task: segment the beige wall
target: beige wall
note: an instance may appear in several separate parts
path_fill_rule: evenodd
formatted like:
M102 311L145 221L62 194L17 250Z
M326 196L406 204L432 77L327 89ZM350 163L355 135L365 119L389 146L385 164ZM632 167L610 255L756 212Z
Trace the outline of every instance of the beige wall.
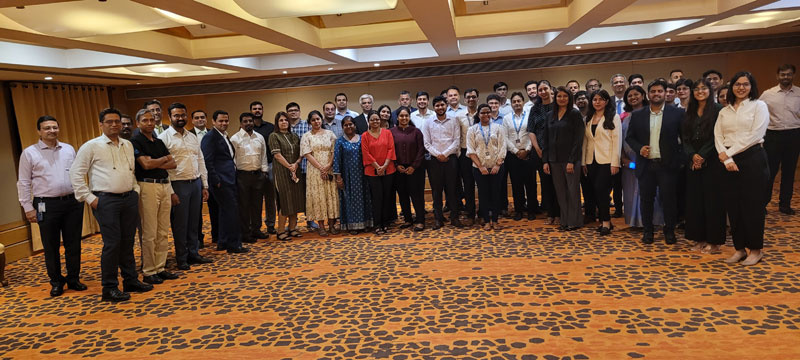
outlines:
M336 93L343 92L348 95L350 109L359 112L358 97L365 92L375 97L375 108L384 103L395 109L399 91L404 89L414 93L420 90L428 91L433 96L454 83L463 90L472 86L479 90L483 100L492 90L492 85L498 81L504 81L510 85L509 94L514 91L524 92L523 83L530 79L549 79L554 86L564 85L571 79L579 80L582 87L589 78L598 78L606 89L610 89L610 77L617 73L626 74L639 73L645 76L646 82L657 77L667 77L671 69L680 68L690 78L698 78L705 70L713 68L721 71L726 78L743 69L750 71L756 76L761 91L776 84L774 75L779 64L796 62L800 55L800 48L740 52L717 55L703 55L687 57L588 65L570 66L532 70L435 77L410 80L374 82L277 90L269 90L224 94L215 94L159 99L166 105L174 101L184 102L190 110L202 108L210 113L217 109L224 109L232 115L230 129L238 129L238 114L247 110L251 101L258 100L264 103L266 119L272 119L275 113L284 109L287 102L294 101L300 105L304 117L311 110L321 110L323 102L332 101ZM126 102L129 109L140 107L144 101L134 100Z

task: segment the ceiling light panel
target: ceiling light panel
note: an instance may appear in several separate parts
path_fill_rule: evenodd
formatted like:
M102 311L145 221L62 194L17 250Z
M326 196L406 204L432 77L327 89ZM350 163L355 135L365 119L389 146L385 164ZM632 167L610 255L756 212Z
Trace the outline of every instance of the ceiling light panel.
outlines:
M295 53L293 54L284 54L250 57L244 57L224 59L212 60L211 62L227 65L258 70L270 70L290 68L300 68L324 65L329 65L334 63L319 58L304 54Z
M171 63L165 64L119 67L99 69L94 69L94 71L126 75L148 76L153 77L170 78L194 76L215 75L236 73L236 71L205 66L201 66L186 64Z
M599 43L645 39L649 39L675 30L692 24L702 19L688 19L684 20L677 20L631 25L616 26L593 28L587 31L567 44L571 45Z
M0 8L0 14L17 23L33 31L61 37L72 38L128 33L160 29L196 24L200 22L162 10L153 8L130 1L111 1L101 2L94 0L85 0L81 1L71 1L27 6L23 9L18 9L14 7Z
M332 50L331 52L358 62L374 62L415 59L437 57L438 54L430 43L418 43L414 44L397 45L361 48Z
M258 18L265 19L269 18L290 17L325 15L362 12L394 9L397 5L397 0L327 0L325 1L313 0L234 0L241 8L250 14Z
M458 40L459 51L461 55L470 54L509 51L525 49L540 48L545 46L556 37L560 34L560 31L535 34L530 34L490 37L467 39Z
M71 69L79 68L102 67L137 64L154 63L162 62L158 60L122 55L79 49L62 49L0 41L0 63Z
M800 0L780 0L769 4L755 9L752 11L759 11L772 10L781 9L796 8L800 7Z
M683 33L680 35L691 35L709 33L716 33L767 28L798 20L800 20L800 10L793 10L789 11L767 11L733 16Z

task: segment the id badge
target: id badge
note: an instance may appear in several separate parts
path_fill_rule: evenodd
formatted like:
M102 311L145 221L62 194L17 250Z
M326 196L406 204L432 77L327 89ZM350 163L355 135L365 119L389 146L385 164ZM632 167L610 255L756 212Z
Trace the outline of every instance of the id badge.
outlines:
M520 144L521 142L521 140L520 139L516 139L515 142L516 144Z
M46 208L45 204L42 200L42 202L39 202L37 206L38 206L37 213L36 212L37 220L38 222L42 222L44 217L44 212L45 214Z
M489 157L490 156L490 152L488 151L486 151L485 154L486 157Z

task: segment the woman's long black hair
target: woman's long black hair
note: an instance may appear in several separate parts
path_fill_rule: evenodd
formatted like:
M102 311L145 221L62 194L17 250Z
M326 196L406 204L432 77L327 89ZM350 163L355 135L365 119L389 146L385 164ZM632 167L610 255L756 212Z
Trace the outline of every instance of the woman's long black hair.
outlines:
M613 121L616 114L615 106L611 100L609 93L605 89L600 89L593 92L589 98L590 102L585 121L587 122L591 121L596 112L593 106L593 100L595 96L599 96L605 100L606 104L603 113L604 115L603 128L609 130L614 130L615 126Z

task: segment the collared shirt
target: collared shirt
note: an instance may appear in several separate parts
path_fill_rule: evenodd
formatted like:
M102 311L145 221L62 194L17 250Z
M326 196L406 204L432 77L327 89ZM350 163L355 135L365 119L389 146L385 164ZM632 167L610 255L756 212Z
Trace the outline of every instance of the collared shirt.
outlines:
M328 123L327 121L323 119L322 124L323 128L331 131L335 134L337 138L342 136L343 135L343 131L341 122L342 121L335 118L332 122Z
M119 137L117 145L104 134L87 142L80 147L70 170L70 179L75 192L75 196L78 201L84 201L90 204L97 198L92 192L125 193L133 190L139 193L139 187L134 174L135 163L132 143ZM88 185L86 180L88 174Z
M506 155L506 132L503 127L490 122L488 126L483 126L479 123L472 126L469 130L467 136L467 156L475 154L483 167L490 168L503 162ZM477 168L473 161L472 167Z
M422 130L425 149L434 157L441 155L447 156L459 153L460 139L460 135L461 131L459 122L452 118L446 117L442 121L435 117L433 120L427 122Z
M507 151L515 154L520 150L530 151L532 147L530 139L528 135L527 127L528 113L523 111L520 116L513 112L511 114L507 114L503 119L503 124L506 131L506 143Z
M266 143L262 135L254 131L249 135L244 129L240 129L240 131L233 135L230 140L235 150L235 155L234 159L237 170L252 171L260 170L263 172L268 172L268 163L266 153Z
M152 133L153 139L152 141L146 137L141 132L130 140L134 149L134 157L138 159L141 156L147 156L152 159L156 159L170 155L168 150L162 141L153 134ZM144 178L157 179L168 179L168 174L167 170L159 168L149 169L144 169L137 160L135 167L135 174L137 181L143 181Z
M770 130L787 130L800 128L800 87L793 85L788 91L782 90L780 86L776 86L763 92L760 98L768 107L770 115L770 122L768 128Z
M291 131L296 134L298 138L302 139L303 135L311 130L310 124L304 120L300 119L295 125L290 125ZM307 159L303 158L300 164L301 173L306 173L307 163ZM347 110L353 114L351 116L354 118L359 115L354 112ZM341 121L341 118L337 119Z
M17 184L19 201L25 212L33 210L32 197L59 197L73 193L73 188L70 181L69 172L76 155L74 148L69 144L58 142L54 148L49 147L40 139L36 144L30 145L22 152L19 163L18 180Z
M510 113L513 112L513 108L511 107L511 103L510 99L506 99L505 103L499 107L499 117L502 119L505 115Z
M357 117L359 114L349 109L347 109L343 112L340 113L337 108L337 111L335 115L334 114L334 119L340 122L345 116L349 116L353 118ZM299 137L302 137L302 135L298 134ZM303 166L303 170L305 170L305 166Z
M533 101L529 100L523 106L523 112L530 114L530 109L533 107L534 103Z
M616 97L614 97L616 113L617 115L621 115L625 110L624 111L625 102L624 104L624 99L620 98Z
M458 121L461 129L460 134L460 149L466 149L466 134L471 124L468 118L467 114L468 110L466 106L460 105L455 109L454 109L448 105L446 113L447 117L452 117Z
M176 169L172 169L168 170L170 181L183 180L193 180L200 177L204 188L208 188L207 173L204 158L197 136L188 131L184 131L183 135L171 127L159 135L159 139L163 141L177 165Z
M261 125L257 126L254 126L254 131L260 134L265 140L267 148L267 159L268 163L271 163L273 159L273 156L269 146L268 140L270 135L274 132L275 128L274 124L267 122L262 120Z
M490 114L490 121L495 124L498 125L503 125L503 119L505 115L501 112L498 112L498 116L496 117L492 117Z
M435 120L436 116L435 112L431 110L426 108L426 112L423 116L418 109L410 114L410 120L414 125L416 127L421 130L425 127L426 123Z
M648 158L653 159L657 159L661 158L660 151L660 146L659 142L662 122L664 109L663 103L662 106L658 112L653 112L651 106L650 111L649 123L650 129L650 137L649 142L650 150Z
M731 104L723 108L719 114L714 129L715 146L718 153L723 151L730 157L725 162L726 164L733 161L732 157L737 154L746 150L754 145L763 143L766 132L769 122L769 112L766 103L760 100L751 100L747 99L742 102L736 110Z
M208 128L204 128L203 130L200 130L196 128L194 128L194 132L197 137L199 143L203 142L202 141L203 136L208 133Z

